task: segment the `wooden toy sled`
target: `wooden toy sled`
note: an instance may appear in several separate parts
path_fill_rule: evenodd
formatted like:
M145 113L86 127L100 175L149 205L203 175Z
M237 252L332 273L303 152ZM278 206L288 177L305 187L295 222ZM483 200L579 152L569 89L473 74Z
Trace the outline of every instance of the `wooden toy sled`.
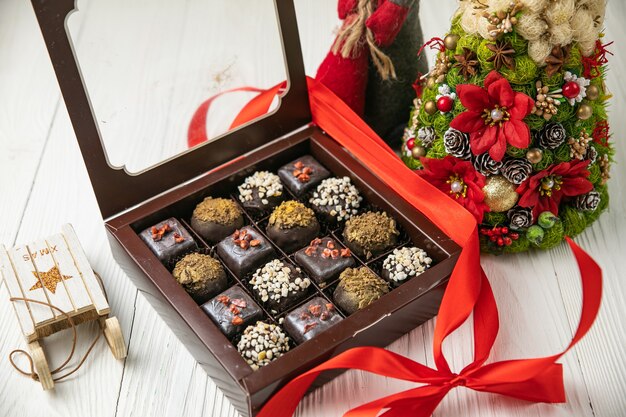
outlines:
M126 355L126 349L119 323L115 317L109 317L110 309L104 290L89 263L72 226L68 223L62 227L62 233L8 250L0 244L0 270L11 298L24 298L38 301L46 304L24 301L12 302L22 331L26 339L35 370L44 390L53 389L54 381L43 350L39 342L42 338L72 326L67 317L68 314L75 325L97 319L115 359L123 359ZM63 314L47 304L53 305L67 314Z

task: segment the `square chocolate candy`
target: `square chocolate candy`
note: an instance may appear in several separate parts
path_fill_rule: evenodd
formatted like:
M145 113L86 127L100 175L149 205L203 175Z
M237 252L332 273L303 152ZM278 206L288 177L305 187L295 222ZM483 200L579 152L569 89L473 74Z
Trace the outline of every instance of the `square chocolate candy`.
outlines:
M248 274L254 271L276 255L275 251L271 244L263 237L259 231L249 225L236 231L222 240L217 246L217 254L228 268L239 278L242 279Z
M241 287L237 286L233 286L211 300L203 304L201 307L206 314L215 322L223 333L230 339L240 333L249 325L263 319L263 311Z
M309 278L303 275L301 269L294 266L290 263L275 259L257 270L252 276L249 282L253 292L272 313L279 313L284 311L306 298L310 288L311 282Z
M153 252L161 262L168 263L186 253L197 248L196 243L188 231L174 218L170 218L142 231L139 236Z
M321 286L336 279L342 271L355 265L355 261L349 250L342 247L332 237L326 237L319 239L315 239L306 247L296 252L295 257L296 262L307 274L311 278Z
M332 304L322 297L317 297L290 312L284 319L283 326L292 338L298 343L302 343L316 336L343 319Z
M285 165L278 170L278 174L281 180L290 191L297 196L302 196L314 188L324 179L330 176L330 172L325 168L316 160L311 155L306 155Z

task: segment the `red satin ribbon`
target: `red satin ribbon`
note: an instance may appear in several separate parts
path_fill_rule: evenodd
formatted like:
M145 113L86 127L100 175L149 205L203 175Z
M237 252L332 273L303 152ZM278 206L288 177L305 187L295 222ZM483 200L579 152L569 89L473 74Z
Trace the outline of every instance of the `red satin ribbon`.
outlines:
M491 287L481 266L477 226L473 217L454 201L407 168L386 144L355 114L327 88L313 79L308 79L310 104L314 122L367 166L389 186L425 215L462 247L462 252L451 276L439 310L434 336L435 369L422 365L407 358L381 348L361 347L348 350L295 378L270 399L257 417L290 417L313 381L323 371L333 369L358 369L389 377L415 382L421 386L376 400L348 411L343 417L375 417L384 409L383 417L407 416L424 417L430 416L439 403L452 388L462 385L475 390L496 393L529 401L554 403L565 401L562 366L555 362L579 341L590 328L599 310L602 288L602 273L595 261L570 239L566 238L580 269L583 292L583 306L577 331L564 352L542 358L501 361L485 365L499 329L498 312ZM474 360L457 374L451 371L442 351L443 341L473 314L474 334ZM246 106L235 119L241 123L251 120L265 113L282 84L259 94L253 106ZM203 124L193 131L206 129Z
M208 140L206 129L207 117L213 101L223 95L235 92L252 92L260 93L245 105L245 112L240 112L231 124L229 129L232 129L253 119L268 112L270 106L275 96L282 93L287 82L283 82L267 90L262 89L255 87L240 87L227 90L218 93L209 98L199 106L192 117L188 131L188 147L193 147ZM258 114L258 116L250 116L253 114Z

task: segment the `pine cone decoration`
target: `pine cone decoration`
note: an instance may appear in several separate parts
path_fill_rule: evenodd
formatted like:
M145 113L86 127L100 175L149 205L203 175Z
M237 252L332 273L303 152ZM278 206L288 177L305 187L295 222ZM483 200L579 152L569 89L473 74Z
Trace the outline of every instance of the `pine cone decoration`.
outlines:
M538 132L537 137L539 146L546 149L554 149L561 145L566 139L566 131L560 123L548 123Z
M530 175L532 171L532 164L526 159L510 159L505 161L501 169L501 174L508 180L512 183L518 185L525 181Z
M598 153L594 146L589 146L589 147L585 156L585 158L589 160L590 162L590 164L594 164L596 162L598 155Z
M451 155L458 158L463 159L468 159L471 157L471 153L469 141L469 136L462 132L453 128L449 128L444 135L444 141L445 151Z
M495 175L499 173L502 167L503 163L496 161L487 153L484 153L477 156L473 159L473 164L475 169L481 174L486 176Z
M594 190L586 194L581 195L576 197L574 201L574 205L578 210L585 211L592 211L596 210L600 202L601 198L600 193Z
M421 127L418 131L417 133L417 137L421 142L424 147L430 147L435 139L436 137L436 133L433 127L429 126L425 126L427 127Z
M509 221L510 228L517 230L527 228L531 226L533 222L533 217L531 209L518 206L515 206L507 212L507 216Z

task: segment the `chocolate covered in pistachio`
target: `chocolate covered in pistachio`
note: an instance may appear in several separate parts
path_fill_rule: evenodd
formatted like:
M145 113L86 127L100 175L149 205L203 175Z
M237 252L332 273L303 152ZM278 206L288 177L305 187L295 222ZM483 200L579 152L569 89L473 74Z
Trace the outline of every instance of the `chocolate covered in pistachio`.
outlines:
M364 256L368 259L384 252L392 247L396 244L399 234L395 220L390 217L384 212L368 212L353 217L347 221L343 233L345 243L352 251L358 255Z
M367 267L360 267L358 268L348 268L340 274L339 283L334 292L334 300L336 304L349 314L353 313L368 306L373 302L377 300L389 291L387 283Z
M306 245L319 234L320 227L313 210L307 207L300 202L291 200L283 202L274 210L269 218L267 229L267 235L282 249L286 252L290 253Z
M210 243L217 243L225 237L232 233L237 229L243 226L244 221L242 212L238 205L231 199L207 197L195 207L191 219L191 225L194 230Z
M177 262L173 272L173 276L194 299L197 303L202 303L208 300L212 296L224 290L227 286L227 279L226 274L220 262L209 255L198 253L190 253Z

